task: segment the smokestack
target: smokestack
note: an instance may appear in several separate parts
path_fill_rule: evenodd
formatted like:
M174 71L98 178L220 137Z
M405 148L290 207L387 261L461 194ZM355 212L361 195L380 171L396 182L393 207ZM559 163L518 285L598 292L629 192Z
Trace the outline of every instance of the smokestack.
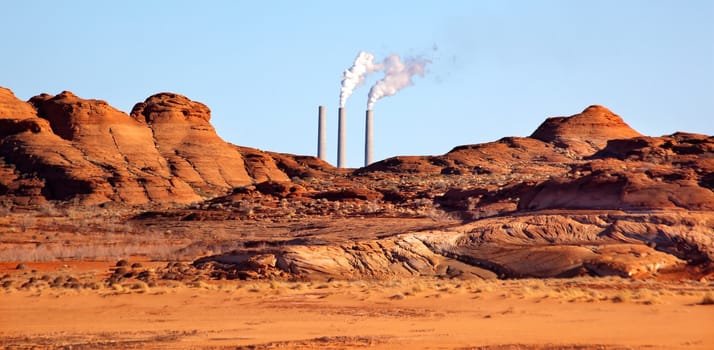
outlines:
M338 168L346 168L346 114L344 108L340 107L338 110L339 119L338 122L338 151L337 160Z
M366 112L365 138L365 167L373 163L373 111L368 109Z
M318 146L317 153L319 158L324 161L327 161L327 142L326 119L326 110L325 106L318 106Z

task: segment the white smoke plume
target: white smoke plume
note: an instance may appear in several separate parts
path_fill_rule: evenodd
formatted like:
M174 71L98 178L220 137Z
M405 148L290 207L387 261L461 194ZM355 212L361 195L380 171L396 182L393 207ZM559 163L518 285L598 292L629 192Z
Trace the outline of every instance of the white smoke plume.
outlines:
M400 90L411 85L412 85L412 77L415 75L424 76L426 65L432 61L421 58L408 58L403 61L398 55L391 55L385 59L381 66L385 74L384 78L376 82L372 87L369 92L367 107L368 110L372 110L375 102L381 98L394 95Z
M375 64L375 57L370 53L361 51L357 56L351 68L344 70L341 89L339 106L344 107L347 100L351 95L356 87L360 86L365 80L366 76L376 71L382 70L382 64Z

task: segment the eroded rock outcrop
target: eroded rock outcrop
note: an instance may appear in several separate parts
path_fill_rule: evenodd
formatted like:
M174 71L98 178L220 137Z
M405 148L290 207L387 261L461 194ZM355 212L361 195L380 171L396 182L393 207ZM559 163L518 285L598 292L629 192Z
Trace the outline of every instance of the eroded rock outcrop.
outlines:
M686 264L713 259L711 217L699 214L659 215L613 213L607 214L550 214L488 219L444 230L432 230L409 233L387 238L327 246L323 245L295 245L259 250L241 250L199 259L193 264L200 266L218 262L212 268L225 272L227 278L255 278L278 277L298 279L358 279L363 278L386 279L397 277L433 276L444 277L473 278L571 277L581 275L635 277L641 278L686 269ZM680 224L668 225L667 221L695 223L691 226Z
M200 198L181 176L176 177L171 171L166 160L160 155L152 136L152 130L102 101L81 99L70 92L65 91L55 97L45 94L33 97L30 101L36 108L39 116L49 121L53 132L65 140L96 168L102 172L106 182L111 186L111 194L105 195L110 199L130 204L141 204L149 201L158 202L183 202L200 200Z
M252 178L248 175L243 157L236 148L220 139L210 123L210 109L200 102L192 101L181 95L170 93L160 93L147 98L145 102L135 105L131 113L133 118L148 125L153 134L153 138L161 155L167 162L172 172L195 188L210 193L218 189L225 189L252 183Z
M112 191L103 178L103 171L86 159L79 149L75 148L71 143L55 134L47 120L38 117L32 105L19 100L8 89L3 89L0 95L0 125L2 129L0 143L0 159L4 175L0 180L0 187L4 187L5 197L20 204L38 204L50 199L69 199L75 196L91 194L96 201L108 200Z
M105 101L83 99L66 90L57 95L42 94L31 98L29 102L19 101L10 90L1 88L0 96L0 194L19 204L40 203L47 200L68 200L76 198L83 203L92 204L111 202L133 205L151 203L189 203L227 193L235 187L268 180L279 181L291 181L287 172L310 172L315 170L298 157L271 153L232 145L219 138L210 123L210 110L204 105L177 94L167 93L156 94L134 107L131 116L108 105ZM329 171L330 166L325 163L316 168Z

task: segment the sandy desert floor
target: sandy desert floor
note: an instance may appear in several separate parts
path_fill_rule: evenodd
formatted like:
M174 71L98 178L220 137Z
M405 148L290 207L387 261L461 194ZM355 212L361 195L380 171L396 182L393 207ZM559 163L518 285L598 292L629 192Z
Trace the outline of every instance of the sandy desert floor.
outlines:
M700 281L678 282L635 281L616 278L579 278L572 280L518 280L468 281L425 279L378 281L287 282L281 281L217 281L187 285L179 283L153 287L53 289L15 289L11 287L0 290L0 346L7 348L69 348L74 349L127 348L174 349L210 348L257 349L288 348L465 349L714 349L714 305L703 305L702 301L711 297L714 284ZM82 276L102 277L111 265L107 263L73 264L65 266L49 263L29 263L27 270L17 271L7 263L0 266L3 274L30 275L60 269Z

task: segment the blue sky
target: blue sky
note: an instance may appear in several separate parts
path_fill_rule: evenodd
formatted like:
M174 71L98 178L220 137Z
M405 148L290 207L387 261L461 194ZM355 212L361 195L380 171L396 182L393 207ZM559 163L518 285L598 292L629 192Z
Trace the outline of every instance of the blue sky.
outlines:
M591 104L604 104L641 133L656 136L684 131L714 135L714 1L301 1L33 1L3 1L0 26L4 34L0 59L0 85L11 89L23 100L44 92L55 94L67 89L84 98L100 98L128 113L134 104L157 92L173 91L205 103L212 109L212 122L221 137L232 143L268 150L299 154L316 154L317 105L327 105L330 161L336 163L337 110L341 76L360 50L370 51L379 58L392 54L425 56L433 60L423 78L416 77L412 86L375 104L375 159L398 155L441 154L458 145L493 141L503 136L528 136L546 117L575 114ZM361 167L363 158L364 114L369 86L379 78L373 75L347 102L348 128L348 166Z

